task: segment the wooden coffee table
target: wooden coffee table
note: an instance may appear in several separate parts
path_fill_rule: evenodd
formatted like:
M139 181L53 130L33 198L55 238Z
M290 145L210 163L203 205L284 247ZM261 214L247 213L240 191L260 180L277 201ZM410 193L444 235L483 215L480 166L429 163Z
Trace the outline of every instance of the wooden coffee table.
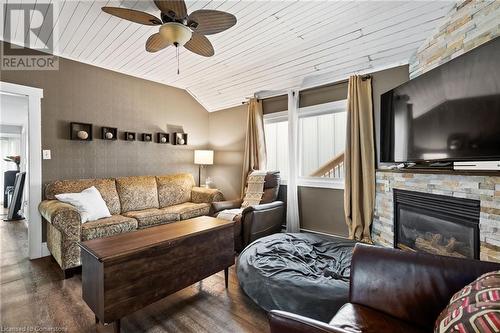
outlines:
M115 332L120 332L120 318L144 307L224 269L226 289L228 285L228 269L234 262L233 222L207 217L200 217L114 236L81 242L82 280L82 297L95 314L97 323L114 323Z

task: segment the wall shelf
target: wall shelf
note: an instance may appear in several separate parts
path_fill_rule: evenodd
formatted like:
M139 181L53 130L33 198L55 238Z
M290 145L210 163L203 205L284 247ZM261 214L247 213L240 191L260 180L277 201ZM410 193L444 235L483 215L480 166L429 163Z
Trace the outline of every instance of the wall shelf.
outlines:
M125 137L125 141L136 141L136 133L134 132L130 132L126 131L125 133L124 131Z
M173 139L172 144L175 145L187 145L188 134L186 133L181 133L175 132L177 133L173 133Z
M142 133L141 138L143 142L152 142L153 140L153 134L151 133Z
M164 133L158 132L157 135L157 143L162 144L168 144L170 140L169 139L169 135L168 133Z
M89 123L70 122L70 138L71 140L82 141L92 141L93 139L93 125Z
M110 141L114 141L117 140L118 133L118 129L113 127L102 127L101 130L101 138L104 140Z

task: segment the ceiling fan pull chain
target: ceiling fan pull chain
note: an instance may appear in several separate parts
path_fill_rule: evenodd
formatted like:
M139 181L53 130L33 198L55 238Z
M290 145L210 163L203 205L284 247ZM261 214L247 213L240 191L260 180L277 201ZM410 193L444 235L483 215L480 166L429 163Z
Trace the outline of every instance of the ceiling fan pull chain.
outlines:
M177 63L177 73L179 76L180 72L179 57L179 47L176 47Z

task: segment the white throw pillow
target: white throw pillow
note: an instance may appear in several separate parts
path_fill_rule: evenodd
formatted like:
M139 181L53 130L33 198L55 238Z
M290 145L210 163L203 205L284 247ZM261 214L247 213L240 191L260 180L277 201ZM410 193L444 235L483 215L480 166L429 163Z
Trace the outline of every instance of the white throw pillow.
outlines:
M77 208L80 213L81 217L81 222L84 223L88 221L94 221L103 218L112 216L111 215L108 208L99 191L93 186L87 189L86 189L79 193L68 193L58 194L54 196L60 201L71 204Z

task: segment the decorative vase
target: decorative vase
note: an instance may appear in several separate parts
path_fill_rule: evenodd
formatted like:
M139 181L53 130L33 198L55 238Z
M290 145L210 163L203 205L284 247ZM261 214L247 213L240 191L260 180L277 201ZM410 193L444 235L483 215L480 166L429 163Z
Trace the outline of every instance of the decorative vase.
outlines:
M131 134L129 134L128 137L129 140L133 140L134 138L135 137Z
M83 140L87 140L89 136L89 135L86 131L80 130L82 131L78 131L77 136L79 139Z
M179 145L184 145L185 141L183 138L178 138L178 140L177 141Z
M165 137L161 137L161 140L159 140L163 143L166 143L167 142L167 138Z
M105 137L110 140L113 138L113 133L111 132L106 132Z

